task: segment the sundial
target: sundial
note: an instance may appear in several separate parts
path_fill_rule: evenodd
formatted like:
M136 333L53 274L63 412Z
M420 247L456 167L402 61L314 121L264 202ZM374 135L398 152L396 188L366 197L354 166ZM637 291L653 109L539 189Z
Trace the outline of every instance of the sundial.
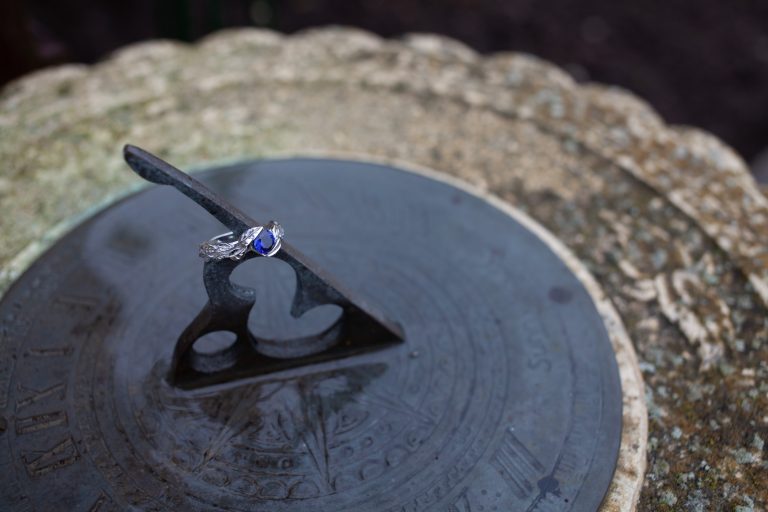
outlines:
M466 188L421 172L364 161L298 158L250 161L201 171L192 178L138 148L128 147L125 156L135 172L155 184L104 209L65 235L17 280L0 302L0 344L12 357L0 365L9 398L0 418L1 510L76 510L369 511L596 511L614 474L621 436L621 390L616 363L605 325L584 285L550 247L517 218ZM239 259L204 261L197 252L201 243L224 231L233 234L220 240L235 243L247 228L277 219L285 232L282 240L259 235L267 250L282 244L271 258L251 249Z

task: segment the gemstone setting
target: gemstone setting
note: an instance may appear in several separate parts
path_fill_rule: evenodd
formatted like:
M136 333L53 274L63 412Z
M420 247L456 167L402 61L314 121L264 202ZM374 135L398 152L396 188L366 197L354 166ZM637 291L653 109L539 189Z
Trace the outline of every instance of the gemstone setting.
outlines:
M272 232L266 230L262 230L261 232L252 243L254 250L258 253L262 255L267 255L271 250L274 246L275 242L275 237Z
M271 221L267 226L261 229L252 240L251 245L254 251L260 255L269 257L272 256L278 252L280 248L282 238L284 235L284 230L277 222Z

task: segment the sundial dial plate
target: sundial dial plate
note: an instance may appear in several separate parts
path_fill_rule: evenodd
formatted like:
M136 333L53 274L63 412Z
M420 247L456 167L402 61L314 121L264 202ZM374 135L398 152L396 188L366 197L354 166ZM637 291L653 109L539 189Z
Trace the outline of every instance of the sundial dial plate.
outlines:
M239 164L201 174L202 180L257 219L279 219L292 243L404 327L406 343L357 356L197 390L181 391L163 381L175 338L205 302L196 245L222 230L218 222L167 186L151 188L115 204L68 234L19 279L0 303L0 346L7 356L0 368L0 464L4 468L0 494L2 508L86 510L147 510L392 511L597 510L613 475L621 428L621 396L616 365L604 325L583 285L544 243L507 214L464 190L409 172L362 162L290 159ZM250 328L266 335L309 332L333 317L332 307L311 312L297 322L288 317L293 272L283 262L260 259L245 263L232 277L258 290Z

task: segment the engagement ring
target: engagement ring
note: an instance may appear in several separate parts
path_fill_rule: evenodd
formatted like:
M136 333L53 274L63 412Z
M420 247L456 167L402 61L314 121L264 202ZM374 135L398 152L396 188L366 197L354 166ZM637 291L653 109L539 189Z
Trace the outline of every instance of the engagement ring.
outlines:
M231 232L217 236L200 245L199 256L207 261L228 258L235 261L242 259L248 251L253 251L262 256L271 257L279 251L284 233L283 229L276 221L272 221L266 226L256 226L248 229L238 238Z

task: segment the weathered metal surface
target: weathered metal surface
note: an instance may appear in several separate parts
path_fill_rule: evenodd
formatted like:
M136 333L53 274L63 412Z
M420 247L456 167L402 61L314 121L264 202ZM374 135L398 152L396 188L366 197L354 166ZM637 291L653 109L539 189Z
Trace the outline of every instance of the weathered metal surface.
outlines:
M288 264L295 271L296 286L290 309L291 317L298 318L318 306L333 305L340 309L339 314L320 331L293 338L270 339L257 336L248 328L248 320L256 299L255 289L231 283L231 275L239 265L257 256L253 251L238 260L206 261L203 268L203 280L208 299L201 310L181 333L176 343L168 375L171 383L183 388L191 388L220 383L360 353L385 347L402 341L403 335L399 326L387 319L359 297L359 293L344 289L335 279L311 262L308 257L286 242L274 257ZM141 149L130 145L124 148L125 159L134 171L149 182L172 186L203 208L238 237L251 227L264 224L253 219L197 180ZM202 336L223 332L235 334L235 342L206 354L195 349L194 345ZM171 272L173 261L169 259L166 263Z
M615 359L602 318L581 282L549 247L505 212L464 191L417 175L373 164L327 160L285 160L235 166L204 175L210 187L256 218L270 214L281 219L293 242L350 289L357 290L403 326L406 342L378 351L204 390L180 391L163 382L178 333L206 299L196 247L217 223L189 201L167 187L153 188L121 202L74 230L47 253L9 290L0 305L4 348L15 354L14 363L3 368L10 399L3 413L8 425L0 454L7 476L0 485L3 508L122 510L131 506L149 510L571 510L596 511L611 481L621 433L621 396ZM327 311L296 320L289 315L293 286L290 269L277 259L258 258L243 264L232 280L253 286L258 299L249 321L253 332L287 334L321 328L335 317Z

